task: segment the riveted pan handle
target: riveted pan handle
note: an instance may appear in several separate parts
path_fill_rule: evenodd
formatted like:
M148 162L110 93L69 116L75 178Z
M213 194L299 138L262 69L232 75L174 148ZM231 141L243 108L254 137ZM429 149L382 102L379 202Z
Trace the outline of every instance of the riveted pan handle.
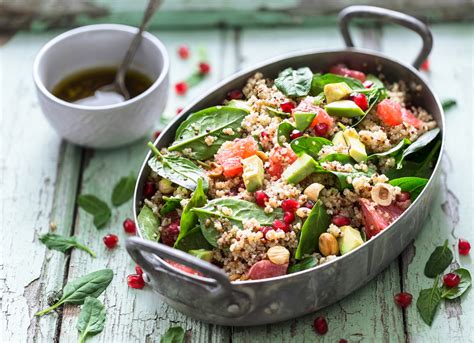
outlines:
M414 31L420 35L423 43L421 50L412 65L418 70L429 55L432 49L433 43L432 34L427 25L414 17L395 11L372 6L348 6L339 13L339 27L344 40L347 47L355 47L349 31L349 24L352 19L357 18L373 18L398 24Z

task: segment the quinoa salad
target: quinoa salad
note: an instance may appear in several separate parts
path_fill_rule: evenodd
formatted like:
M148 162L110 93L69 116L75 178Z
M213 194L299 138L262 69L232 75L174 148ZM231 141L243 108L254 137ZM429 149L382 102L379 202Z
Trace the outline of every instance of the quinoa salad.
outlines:
M385 229L407 209L427 184L441 147L440 130L429 112L412 104L412 97L422 86L401 81L389 83L382 75L367 74L340 64L318 74L306 67L285 69L273 80L258 72L249 79L243 88L230 91L226 99L214 107L203 109L188 116L176 130L174 141L166 148L158 149L150 143L154 156L147 162L151 172L144 186L138 221L142 233L145 238L179 249L221 267L231 281L264 279L292 273L311 268L342 256L356 249ZM170 261L176 267L190 273L201 273Z

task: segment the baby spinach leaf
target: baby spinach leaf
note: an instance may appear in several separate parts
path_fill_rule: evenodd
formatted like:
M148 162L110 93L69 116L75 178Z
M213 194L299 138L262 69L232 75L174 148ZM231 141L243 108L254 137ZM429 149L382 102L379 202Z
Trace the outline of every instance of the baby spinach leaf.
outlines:
M365 93L366 93L367 98L368 102L368 107L363 116L359 118L359 120L354 124L350 126L355 127L361 123L366 117L369 112L371 112L375 105L387 97L387 92L385 88L378 88L374 86L367 90L358 90L358 92Z
M128 201L133 196L136 180L135 176L131 175L130 176L121 178L118 182L114 187L111 200L114 206L119 206L124 203Z
M179 207L182 199L178 197L171 197L163 196L162 200L164 201L164 205L160 208L159 214L163 216L173 211Z
M202 249L199 249L195 250L189 250L188 253L196 257L206 261L211 262L212 260L212 251L210 250Z
M169 151L181 151L187 148L192 150L190 157L199 160L205 160L212 157L224 142L232 140L240 136L238 130L240 128L242 121L248 112L238 108L226 106L217 106L202 110L191 115L179 126L176 132L175 141L169 148ZM212 136L216 139L210 145L205 142L206 136ZM232 129L234 134L227 134L223 133L223 129Z
M280 146L284 146L284 143L288 143L291 141L290 136L290 135L295 128L293 125L288 122L284 121L279 124L277 132L277 140ZM284 137L285 139L284 140L280 137Z
M425 289L421 290L416 304L418 310L423 320L427 325L431 326L435 315L440 303L441 299L441 292L437 285L438 283L438 278L437 276L433 287L429 289Z
M341 153L331 153L320 159L319 160L320 163L325 162L337 161L341 163L342 164L354 164L355 162L349 155Z
M428 182L428 179L424 178L412 177L404 177L402 178L394 179L389 181L389 184L400 187L402 191L410 193L412 201L416 199Z
M158 241L160 236L160 232L158 231L159 225L159 221L156 215L154 214L152 209L146 205L144 205L141 210L137 218L139 227L143 231L141 231L145 238L149 240Z
M299 262L293 265L288 268L288 274L296 273L297 272L315 267L316 265L317 267L318 262L317 258L313 256L310 256L303 259Z
M410 140L406 138L402 139L397 145L386 151L378 153L375 153L368 156L368 160L369 160L382 157L393 156L401 155L400 152L407 146L411 144Z
M319 73L312 76L311 89L310 93L313 95L317 95L324 91L324 86L328 84L344 82L352 89L355 90L361 89L365 89L362 83L357 79L352 78L330 73L322 74Z
M439 127L429 131L425 133L421 136L404 150L397 164L397 168L400 169L403 167L403 160L409 155L414 153L423 148L433 141L437 136L440 131Z
M450 288L444 285L441 289L441 297L447 299L451 299L449 300L455 299L459 297L470 287L472 282L470 272L466 269L460 268L453 271L453 273L458 274L461 280L458 286Z
M111 216L111 211L107 204L94 195L87 194L83 195L80 195L77 200L78 205L87 212L93 215L94 219L93 220L95 226L98 229L102 228L108 221Z
M305 221L302 227L301 232L299 243L295 255L295 259L302 259L306 255L312 254L314 252L319 250L318 245L318 240L320 235L326 231L330 224L331 219L327 213L325 207L319 199L313 207L309 215Z
M198 216L193 212L191 212L191 209L204 206L207 201L206 195L204 193L203 188L203 184L202 179L199 179L197 186L190 199L188 203L185 207L182 213L180 221L180 231L177 240L178 241L184 237L188 232L190 230L195 227L198 222Z
M179 327L172 327L167 330L167 332L160 338L160 343L184 343L185 341L185 331L183 328Z
M437 246L430 256L425 266L424 271L425 276L430 277L428 278L433 278L437 276L443 272L451 263L453 258L453 254L451 250L448 246L448 240L445 240L444 246Z
M354 178L362 176L366 176L370 178L375 172L369 168L367 172L358 171L348 172L342 172L327 170L322 167L317 161L314 169L316 173L326 173L334 175L338 181L338 189L342 190L348 188L352 188L352 184L349 182L348 178L354 179ZM347 161L346 157L341 157L341 161ZM337 154L338 156L344 154Z
M152 143L148 143L150 147L154 152L156 156L149 160L148 164L152 170L162 177L189 190L194 190L197 186L198 179L203 179L203 187L207 192L208 184L208 179L204 170L200 168L187 158L176 156L165 156L160 153Z
M91 297L86 297L84 304L79 315L78 322L76 327L81 334L78 342L81 343L85 342L87 336L95 335L103 331L106 317L106 311L104 306L98 299Z
M96 257L95 253L90 249L77 241L76 237L72 236L70 237L66 237L56 234L50 233L46 233L48 234L41 235L39 239L42 243L46 245L48 249L56 250L64 253L73 248L77 248L84 251L88 253L93 257Z
M269 115L272 116L283 118L287 118L291 117L291 115L290 113L281 111L275 108L269 106L265 106L266 109Z
M87 296L96 298L104 291L113 279L113 271L110 269L103 269L88 274L77 279L68 282L63 289L63 294L59 301L50 307L36 313L36 316L41 316L55 309L63 304L83 304Z
M292 149L296 155L300 156L304 153L308 154L316 160L319 159L318 154L322 147L326 145L334 145L331 141L322 137L301 137L291 141L290 145Z
M312 71L307 67L303 67L296 70L288 68L280 72L278 76L275 80L275 85L281 92L287 96L294 97L299 97L308 95L309 91L310 91L313 75Z
M373 83L372 88L385 88L385 87L382 81L374 75L372 74L367 74L366 76L366 80L369 81L370 81Z
M442 107L444 111L447 111L453 107L457 105L457 101L454 99L447 99L442 101Z
M190 250L203 249L212 249L212 246L208 242L208 241L204 236L200 226L197 226L192 229L188 231L185 235L177 240L174 246L174 248L187 252Z

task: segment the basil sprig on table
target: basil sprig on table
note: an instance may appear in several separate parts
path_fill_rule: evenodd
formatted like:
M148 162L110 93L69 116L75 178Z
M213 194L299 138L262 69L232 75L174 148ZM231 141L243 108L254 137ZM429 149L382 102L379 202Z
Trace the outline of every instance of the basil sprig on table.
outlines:
M95 335L103 331L105 323L106 315L106 311L104 305L98 299L91 297L86 297L80 313L76 327L81 334L78 343L83 343L89 335L90 336Z
M437 246L430 256L425 266L424 271L425 276L430 277L428 278L433 278L440 274L449 266L453 259L453 254L451 250L448 246L448 240L445 240L443 246Z
M131 175L127 177L122 177L114 187L112 194L111 201L114 206L119 206L126 202L132 198L135 186L136 180L135 175Z
M457 105L457 101L454 99L447 99L443 101L442 102L442 107L444 111L446 111Z
M93 222L97 229L103 228L108 221L111 216L111 211L108 205L97 197L93 195L89 194L85 194L79 196L77 200L78 205L84 210L94 216Z
M67 283L64 288L62 297L52 306L36 313L36 316L41 316L50 312L63 304L83 304L87 297L92 297L97 298L107 287L113 279L113 271L110 269L102 269L73 280Z
M192 114L184 121L180 125L176 131L175 142L169 147L169 151L182 151L185 149L191 149L191 153L187 155L196 160L204 160L213 157L222 144L227 141L231 141L240 136L238 131L245 116L249 113L243 109L227 106L217 106L208 108ZM233 134L224 133L223 129L233 129ZM214 141L211 143L205 139L209 136L214 137Z
M472 281L470 273L467 269L463 268L459 268L451 272L460 276L461 280L458 286L450 288L443 286L441 289L441 298L448 299L452 300L457 298L461 296L471 285Z
M51 233L47 233L40 236L39 240L44 244L45 244L48 249L56 250L65 253L72 248L76 248L84 251L88 253L93 257L96 257L95 253L90 249L84 245L78 242L76 237L72 236L70 237L66 237L56 234Z
M310 91L312 83L313 75L312 71L307 67L303 67L298 69L288 68L280 72L278 76L274 82L277 89L287 96L292 97L300 97L308 95Z
M438 287L439 277L438 275L435 280L432 288L426 289L421 290L416 304L418 311L422 318L425 323L431 326L441 300L441 292Z
M179 327L170 327L166 332L160 339L160 343L184 343L185 341L185 331L183 328Z
M146 205L144 205L141 210L137 218L139 226L143 235L144 235L146 239L154 241L158 241L160 237L160 233L158 230L160 222L156 215L153 212L151 208Z

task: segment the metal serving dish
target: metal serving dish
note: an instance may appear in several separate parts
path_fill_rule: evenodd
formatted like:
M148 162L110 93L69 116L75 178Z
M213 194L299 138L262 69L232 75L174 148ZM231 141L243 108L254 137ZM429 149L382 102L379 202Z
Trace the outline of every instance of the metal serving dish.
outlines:
M365 284L390 264L415 237L424 223L436 193L440 172L440 161L444 148L444 114L439 101L417 70L430 53L432 46L432 35L426 25L414 18L401 13L368 6L351 6L340 12L340 26L347 48L338 50L313 50L289 54L258 65L240 72L220 83L200 99L189 105L181 116L168 125L154 144L159 148L167 146L173 141L176 128L192 112L221 103L230 89L242 88L248 78L259 70L266 77L276 77L278 72L290 66L295 67L309 66L314 72L328 69L332 65L342 62L355 69L374 73L381 71L391 81L403 80L421 85L421 90L414 95L413 103L425 108L433 115L442 131L442 145L441 152L430 180L426 187L410 208L389 227L357 249L328 263L297 273L264 280L230 282L220 268L183 252L161 244L135 237L128 239L126 245L129 253L145 272L145 280L168 304L184 314L207 322L235 326L267 324L294 318L320 309L338 301ZM412 67L377 52L354 48L348 29L349 20L356 18L373 17L405 26L417 32L423 40L423 47ZM146 157L140 172L134 198L134 212L138 213L144 184L150 172L147 162L151 156L150 152ZM185 274L163 260L170 259L202 272L206 277Z

